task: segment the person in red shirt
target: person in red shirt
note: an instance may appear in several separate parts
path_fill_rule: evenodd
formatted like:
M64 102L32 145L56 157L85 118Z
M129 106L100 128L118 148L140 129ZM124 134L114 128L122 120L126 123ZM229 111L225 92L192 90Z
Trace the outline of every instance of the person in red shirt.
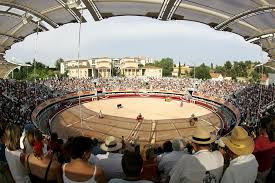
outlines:
M144 119L141 114L140 112L139 115L137 117L137 121L140 122Z
M257 160L259 165L257 178L257 182L262 183L266 182L266 179L272 167L274 158L275 156L275 139L273 139L274 135L274 134L271 133L275 133L273 128L275 128L275 119L274 117L271 121L271 118L262 118L260 122L261 126L260 130L260 134L255 140L255 146L253 154L254 154Z

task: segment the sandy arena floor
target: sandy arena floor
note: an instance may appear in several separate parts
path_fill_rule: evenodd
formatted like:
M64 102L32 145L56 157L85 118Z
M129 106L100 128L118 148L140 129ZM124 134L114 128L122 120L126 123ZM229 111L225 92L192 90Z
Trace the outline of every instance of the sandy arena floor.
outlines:
M102 100L85 103L81 106L81 114L82 122L80 119L79 106L75 106L60 113L52 120L51 128L53 132L57 132L61 138L68 138L69 136L84 135L98 138L99 140L103 140L110 135L120 138L123 136L128 140L134 139L138 140L140 144L155 143L162 143L167 140L178 138L188 139L193 133L196 126L202 126L210 132L215 131L221 127L221 119L216 114L209 110L198 105L187 103L183 103L183 107L180 107L180 102L178 101L165 102L164 99L154 98L145 98L140 97L136 98L119 98ZM190 116L194 113L198 118L198 122L196 122L195 126L190 126ZM140 112L145 118L145 120L139 123L135 119ZM102 110L104 116L103 120L97 117L97 111ZM117 110L116 104L122 104L123 108Z
M114 99L109 99L96 101L83 104L83 106L96 112L102 111L103 115L104 114L121 117L132 118L136 119L137 116L140 112L144 118L150 120L171 119L186 118L190 118L191 114L195 113L195 116L202 116L213 112L194 104L190 103L184 103L182 108L179 101L174 100L170 102L165 102L164 99L156 98L112 98ZM123 108L117 109L117 104L122 104Z

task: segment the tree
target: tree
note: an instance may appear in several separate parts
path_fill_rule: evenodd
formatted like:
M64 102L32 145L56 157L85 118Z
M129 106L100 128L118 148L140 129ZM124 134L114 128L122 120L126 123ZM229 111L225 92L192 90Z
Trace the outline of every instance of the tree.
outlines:
M225 75L225 70L223 66L216 66L215 71L215 72L220 73L223 75Z
M50 71L49 67L42 63L37 61L36 61L31 64L32 63L25 63L31 65L32 66L28 67L23 66L19 69L14 70L14 79L21 80L28 80L41 79L45 79L50 77L54 77L55 75L55 74L51 69ZM34 69L35 67L35 71Z
M147 65L154 66L162 68L163 72L163 76L171 76L172 74L173 69L174 65L173 63L173 59L169 58L164 58L159 61L154 61L156 62L149 64L145 64Z
M230 76L232 67L232 63L230 61L226 61L226 63L224 65L225 74L226 76Z
M181 63L179 61L178 70L178 77L182 76L181 75Z
M199 66L195 68L195 73L195 77L199 79L209 79L211 78L210 73L210 67L205 65L204 63ZM192 69L190 73L191 77L192 76L194 75L194 69Z
M60 66L62 61L63 62L65 61L61 58L60 58L56 60L55 64L55 68L59 71L60 71Z
M211 69L214 69L213 63L211 61Z

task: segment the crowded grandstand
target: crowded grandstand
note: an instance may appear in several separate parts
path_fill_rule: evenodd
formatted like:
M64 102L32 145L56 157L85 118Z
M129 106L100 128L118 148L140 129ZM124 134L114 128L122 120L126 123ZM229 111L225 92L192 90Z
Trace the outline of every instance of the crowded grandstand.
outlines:
M48 132L42 137L39 130L35 128L31 120L32 111L40 104L50 99L54 98L78 91L117 90L131 89L135 90L140 89L163 90L184 91L188 93L188 88L193 87L193 83L197 82L197 89L193 92L211 96L217 96L232 103L240 111L241 117L239 124L244 126L237 128L242 133L252 140L248 135L254 135L255 140L261 137L258 124L272 125L269 116L275 112L264 106L273 106L273 100L274 90L273 86L266 86L230 81L206 81L190 78L123 78L116 77L104 79L102 78L96 80L86 79L70 79L66 78L42 80L36 82L1 79L0 89L1 93L1 135L9 134L12 141L10 143L19 141L21 135L20 130L24 131L23 136L24 142L21 142L21 146L26 154L30 154L34 153L33 157L41 157L45 158L46 162L52 162L48 155L56 157L56 166L66 162L75 162L69 160L69 152L66 148L72 143L73 149L80 149L84 152L73 152L82 157L70 157L74 159L83 158L84 154L88 152L90 153L87 163L91 161L94 167L87 166L88 171L97 167L99 172L103 175L94 174L93 178L99 182L103 182L109 180L119 182L118 178L121 178L127 175L126 165L120 164L120 160L130 158L128 161L134 161L141 157L137 153L144 153L144 160L143 169L147 171L141 174L141 178L147 180L155 182L168 182L171 177L170 182L180 182L180 175L173 175L172 170L176 163L181 157L186 155L187 159L192 157L187 156L189 153L193 154L195 149L190 150L190 143L197 142L198 147L206 142L198 142L196 140L188 142L182 139L177 139L160 144L146 145L140 148L139 142L131 143L125 141L114 137L106 137L111 138L111 142L100 142L96 139L91 140L87 138L87 143L81 146L79 140L85 141L85 137L72 137L69 139L58 139L57 134ZM197 181L208 179L212 181L214 175L216 182L221 180L228 183L227 178L223 178L221 172L217 174L209 174L209 178L193 176ZM118 149L108 151L101 147L107 143L122 144ZM34 171L32 176L43 179L44 172L35 172L35 165L27 165L27 169ZM221 139L217 141L219 148L225 148L226 144ZM221 155L220 163L217 168L223 168L225 162ZM250 153L254 152L257 158L264 158L257 154L257 143L254 149ZM49 180L57 178L55 174L51 172L48 176ZM74 180L81 180L83 178L68 174ZM5 153L1 156L3 161L9 161L9 156L5 158ZM271 148L267 156L271 156L271 161L274 153ZM274 127L269 127L269 136L274 132ZM205 133L206 137L211 136L203 129L197 129ZM255 161L254 166L256 173L258 165ZM12 148L20 149L20 147L13 144ZM266 164L266 160L257 160L261 163ZM111 170L108 165L110 162L114 166ZM215 141L209 142L206 149L210 149L210 144ZM114 157L109 155L114 152L123 154L114 154ZM54 166L47 171L54 172ZM272 163L266 168L271 169ZM136 171L142 171L139 166ZM136 166L142 162L135 162ZM196 138L201 139L198 133ZM23 164L19 166L24 170ZM18 139L13 139L16 134ZM254 98L260 98L261 95L261 101ZM137 152L132 154L129 151ZM211 166L207 171L212 170ZM38 162L42 166L43 162ZM176 169L175 172L181 171ZM201 147L205 148L205 144ZM196 170L192 170L197 174Z
M196 66L185 68L189 75L181 74L180 66L168 75L173 77L162 77L163 68L158 65L143 65L130 58L125 58L123 63L119 66L109 58L98 59L102 65L93 65L85 71L80 62L81 25L90 20L85 17L88 13L94 21L101 21L111 17L127 15L142 16L166 21L175 20L185 20L203 23L214 30L231 32L240 35L243 40L257 45L268 54L270 60L267 64L256 62L248 66L257 77L264 77L264 67L273 68L275 56L275 45L274 16L275 4L273 0L246 1L240 0L229 1L223 0L202 1L198 0L187 1L173 0L108 0L104 1L94 0L30 0L10 1L0 1L0 183L38 183L42 182L57 183L131 183L275 183L275 177L275 82L265 84L259 79L252 82L237 80L237 74L229 79L197 79L195 72ZM78 59L72 61L74 65L68 75L62 65L63 72L39 79L36 69L40 63L36 61L38 38L40 33L61 27L70 23L78 23ZM97 107L93 111L84 106L85 103L125 97L145 98L156 97L160 102L168 104L176 101L177 109L184 110L186 104L198 105L210 113L207 117L188 112L188 118L174 119L149 119L139 111L132 111L135 115L129 118L111 115ZM6 51L14 44L22 41L30 34L35 35L34 59L32 64L18 64L5 58ZM56 119L62 118L62 112L69 114L70 123L55 128ZM27 71L26 77L13 78L15 69L22 71L25 66ZM113 106L114 114L127 109L126 105L119 103ZM84 122L89 123L88 118L95 120L88 126L83 126ZM81 66L83 75L88 77L80 77ZM114 129L116 133L109 133L110 129ZM90 65L89 60L82 63ZM117 124L123 120L122 127ZM170 111L176 109L171 105ZM77 113L71 113L72 108ZM180 132L183 128L186 134ZM140 136L142 129L145 133ZM32 73L28 73L29 66ZM138 105L134 101L131 105ZM101 129L95 127L97 123ZM214 72L213 75L222 75Z

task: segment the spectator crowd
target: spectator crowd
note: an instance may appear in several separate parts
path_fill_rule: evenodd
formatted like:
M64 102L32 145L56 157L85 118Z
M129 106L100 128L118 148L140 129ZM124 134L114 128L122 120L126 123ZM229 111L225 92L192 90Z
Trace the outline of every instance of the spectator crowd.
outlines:
M25 125L22 132L18 124L1 125L0 132L1 141L0 142L0 181L7 183L11 182L22 183L37 183L41 182L58 183L73 183L77 182L96 183L191 183L199 182L204 183L252 183L256 182L260 183L265 182L269 183L274 182L275 124L275 118L263 118L261 121L261 129L259 134L254 140L242 126L236 126L229 135L219 138L201 127L196 127L194 133L188 140L178 139L174 139L165 142L160 146L152 144L148 144L141 147L139 144L129 143L121 139L110 136L106 137L105 142L99 143L97 139L81 136L70 137L67 139L59 139L56 133L52 133L49 137L44 135L31 124Z
M264 116L266 106L272 106L274 101L274 86L266 86L230 81L219 81L201 80L189 78L115 78L90 80L86 79L56 79L40 80L36 82L8 80L0 79L0 182L32 183L41 182L98 182L125 183L129 182L142 183L158 182L162 183L197 182L203 182L207 183L218 182L226 183L231 182L274 182L274 173L272 169L275 151L275 118L268 118ZM187 93L190 89L204 95L217 97L229 101L238 108L241 114L242 121L260 125L260 132L252 138L249 132L239 126L235 127L229 135L219 139L198 126L189 142L181 139L171 139L160 146L147 144L144 148L137 144L129 143L111 136L106 138L104 142L100 143L96 139L80 136L60 140L55 132L49 136L44 135L32 125L31 114L35 107L46 100L81 90L96 90L141 89L162 90L183 91Z
M2 113L0 117L1 121L8 123L12 122L22 125L26 123L31 123L31 113L36 106L42 102L51 98L64 95L72 92L81 91L88 91L100 89L105 90L145 89L158 90L165 90L185 92L187 94L190 89L206 96L211 96L223 99L229 101L239 109L242 121L247 121L252 125L256 125L260 118L264 116L267 108L273 107L274 103L275 94L273 86L264 86L232 81L216 81L206 80L206 81L190 78L126 78L115 77L106 79L100 78L95 80L87 79L69 79L71 78L56 79L40 80L36 82L26 81L6 80L0 79L0 108Z

